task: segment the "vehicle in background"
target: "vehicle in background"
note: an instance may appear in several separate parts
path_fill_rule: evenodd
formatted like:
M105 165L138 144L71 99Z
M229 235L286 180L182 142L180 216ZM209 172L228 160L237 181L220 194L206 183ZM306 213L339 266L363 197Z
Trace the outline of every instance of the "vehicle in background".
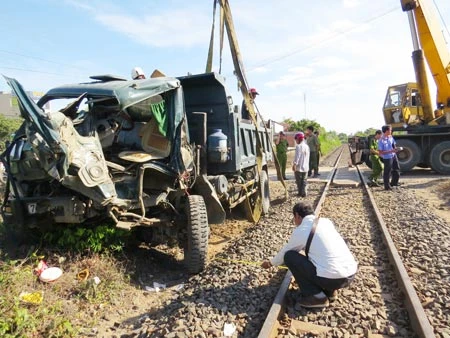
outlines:
M417 166L426 168L430 167L435 171L442 174L450 174L450 53L431 2L424 0L400 0L403 11L407 12L410 26L414 49L412 56L416 79L416 83L407 83L388 87L383 109L384 119L386 124L392 125L395 138L398 146L404 149L397 154L401 171L408 171ZM353 164L365 162L370 166L368 146L369 140L361 138L353 138L349 140ZM426 74L425 58L437 88L435 109L433 107Z

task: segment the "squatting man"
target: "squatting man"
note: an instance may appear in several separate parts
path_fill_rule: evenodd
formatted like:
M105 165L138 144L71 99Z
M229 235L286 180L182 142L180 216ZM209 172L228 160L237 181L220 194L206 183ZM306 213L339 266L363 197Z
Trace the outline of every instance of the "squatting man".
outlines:
M357 271L357 263L342 237L335 228L331 220L319 217L316 223L315 231L311 232L316 218L311 204L300 202L293 206L294 225L298 226L294 230L288 242L272 259L263 261L261 265L264 269L285 264L293 274L301 292L301 296L298 302L299 305L308 308L320 308L328 306L330 301L334 301L337 297L337 290L348 286L353 280ZM307 249L307 243L312 232L312 239ZM304 248L306 254L300 253Z

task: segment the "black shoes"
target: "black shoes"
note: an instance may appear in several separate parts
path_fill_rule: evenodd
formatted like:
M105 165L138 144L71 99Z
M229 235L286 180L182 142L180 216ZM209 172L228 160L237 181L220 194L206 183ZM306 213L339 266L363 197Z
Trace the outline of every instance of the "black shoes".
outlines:
M299 301L298 300L298 305L299 305L306 308L321 308L328 307L329 305L329 300L327 296L322 292L319 293L315 295L304 296L303 295Z
M328 298L329 301L332 302L333 302L338 299L338 294L337 290L329 291L330 290L325 290L323 291Z

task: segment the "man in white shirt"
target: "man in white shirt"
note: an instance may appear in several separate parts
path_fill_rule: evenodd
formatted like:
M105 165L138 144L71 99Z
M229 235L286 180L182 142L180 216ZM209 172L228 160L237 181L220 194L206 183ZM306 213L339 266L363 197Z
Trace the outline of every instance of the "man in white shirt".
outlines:
M300 289L302 295L298 305L308 308L320 308L328 306L330 301L336 300L337 295L336 290L348 286L354 278L357 271L357 263L345 242L335 228L331 220L324 218L319 218L317 225L310 244L308 256L299 252L306 248L307 244L315 218L312 206L306 203L299 202L293 208L294 222L297 226L294 230L287 244L270 260L265 260L261 266L267 268L284 264L290 269Z
M294 137L296 144L294 160L292 164L292 171L293 169L298 191L297 196L303 197L307 197L307 175L309 168L310 150L308 144L304 141L305 137L304 132L297 132Z

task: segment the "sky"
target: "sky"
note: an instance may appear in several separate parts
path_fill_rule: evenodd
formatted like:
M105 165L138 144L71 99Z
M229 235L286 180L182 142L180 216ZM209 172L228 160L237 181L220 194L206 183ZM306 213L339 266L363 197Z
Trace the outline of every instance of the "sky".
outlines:
M297 121L305 118L317 121L328 131L350 134L370 128L380 128L383 124L382 106L388 86L415 81L411 57L413 50L407 15L401 9L399 0L323 0L309 1L287 0L229 0L246 76L250 87L256 88L260 95L256 99L257 108L264 118L280 122L287 118ZM140 66L148 76L155 68L170 76L181 76L205 72L213 15L213 0L135 0L131 1L111 0L17 0L3 2L0 14L0 73L17 79L27 90L45 92L53 87L69 83L86 82L91 75L112 74L128 78L133 67ZM240 105L243 97L238 90L228 45L225 44L222 62L222 74L226 79L227 89L235 104ZM447 41L450 42L446 28L450 26L450 0L426 0L434 3L444 19L441 23ZM220 71L218 17L216 16L216 28L213 70ZM5 81L0 78L0 91L11 91Z

